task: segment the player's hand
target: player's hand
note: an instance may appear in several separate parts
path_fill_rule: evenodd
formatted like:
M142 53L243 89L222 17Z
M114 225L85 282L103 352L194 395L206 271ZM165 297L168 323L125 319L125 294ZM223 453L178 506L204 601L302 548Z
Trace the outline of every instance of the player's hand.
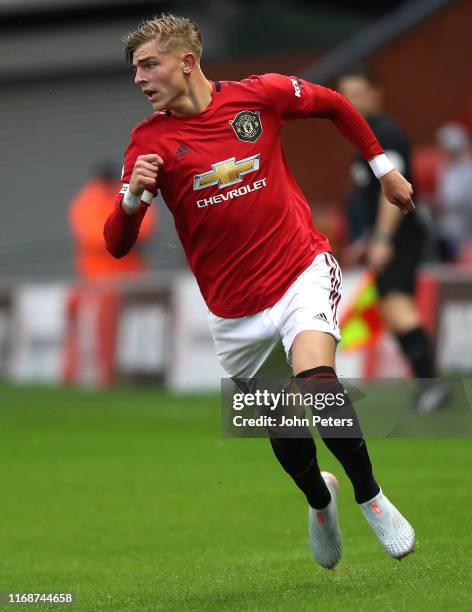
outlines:
M380 239L373 237L369 243L367 251L367 264L376 272L381 272L393 257L393 246L390 240Z
M413 210L414 210L415 206L412 199L413 193L412 185L396 170L392 170L380 178L381 189L386 199L391 203L398 207L403 214L407 214Z
M165 161L157 154L151 153L152 154L141 155L137 158L133 169L129 184L130 193L136 196L140 196L146 188L156 183L158 171Z

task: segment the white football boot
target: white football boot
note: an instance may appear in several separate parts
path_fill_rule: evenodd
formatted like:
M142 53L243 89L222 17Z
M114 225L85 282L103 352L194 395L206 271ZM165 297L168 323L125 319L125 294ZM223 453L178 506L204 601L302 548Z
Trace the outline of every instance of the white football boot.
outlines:
M341 558L342 552L342 541L337 511L337 497L339 488L339 484L335 476L328 472L320 472L331 494L331 500L326 508L319 510L309 506L309 541L314 559L323 567L327 569L333 569Z
M399 560L414 552L415 540L415 532L410 524L389 500L381 490L375 497L368 501L359 505L365 517L387 554Z

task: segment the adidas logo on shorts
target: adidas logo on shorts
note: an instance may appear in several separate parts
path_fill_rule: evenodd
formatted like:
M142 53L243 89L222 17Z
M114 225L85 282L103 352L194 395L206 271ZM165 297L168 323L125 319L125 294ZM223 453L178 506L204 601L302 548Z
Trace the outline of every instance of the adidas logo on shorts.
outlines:
M323 313L319 313L313 316L314 319L317 319L326 323L328 323L328 320L325 314Z

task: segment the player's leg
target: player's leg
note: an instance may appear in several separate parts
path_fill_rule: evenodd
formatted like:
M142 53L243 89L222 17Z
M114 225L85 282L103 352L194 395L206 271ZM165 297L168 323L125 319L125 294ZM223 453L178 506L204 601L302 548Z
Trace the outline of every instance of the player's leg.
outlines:
M374 477L371 463L365 442L362 436L355 411L348 395L344 394L344 389L337 377L334 367L335 360L336 340L331 334L314 330L306 330L297 334L293 342L291 352L294 376L309 381L313 381L313 393L331 393L335 396L340 392L345 399L343 406L336 409L336 417L351 420L355 425L332 429L320 427L320 433L325 444L342 465L352 484L357 503L364 503L378 494L380 489Z
M285 437L268 428L269 439L275 456L281 466L306 497L312 516L310 516L310 538L314 557L323 567L330 568L334 567L341 557L341 539L336 509L337 481L332 475L320 472L314 440L308 428L300 428L299 437ZM238 380L238 386L244 389L248 382L257 382L257 378L287 378L291 372L280 339L280 334L268 310L251 316L238 319L226 319L210 314L209 321L218 359L228 375ZM243 381L249 378L253 381Z
M320 470L318 462L316 446L310 431L307 427L300 426L297 431L297 437L287 437L278 430L267 427L270 443L275 456L281 466L305 496L309 505L315 508L325 508L331 500L330 490ZM287 362L279 336L277 336L277 342L253 375L258 380L284 379L291 376L291 369Z
M334 367L336 342L340 340L338 308L342 281L338 264L331 254L323 253L317 257L305 274L297 280L284 297L274 308L272 314L280 332L287 355L294 367L294 374L301 377L302 387L311 377L319 384L335 387L340 386ZM384 496L373 475L372 466L353 406L346 394L341 416L351 417L356 426L343 436L343 430L335 432L338 437L323 436L324 442L341 463L352 483L356 498L364 514L388 553L398 557L410 553L414 545L414 532L408 523ZM383 522L383 532L376 522Z
M290 350L293 338L297 334L291 332L301 326L314 326L314 330L325 327L330 330L332 326L332 315L328 301L328 295L332 294L333 299L339 299L338 289L341 283L340 274L334 281L336 286L334 292L331 283L330 268L332 264L326 264L331 256L327 254L320 254L304 273L289 289L280 301L269 309L271 316L280 332L288 360L290 363ZM317 500L307 495L309 522L309 540L314 558L324 567L331 568L336 565L342 555L342 543L337 510L338 482L334 475L324 472L320 473L318 465L316 467L317 478L321 475L326 487L327 495L322 499L319 494ZM334 339L329 344L321 343L310 344L313 352L310 356L310 367L327 364L334 368ZM303 440L295 441L288 439L278 441L287 448L291 444L301 447ZM326 299L318 305L312 296L327 291ZM315 443L310 439L311 452L316 458ZM309 313L305 312L307 296L310 304ZM320 279L316 276L320 270L324 278ZM325 333L326 338L332 338ZM306 460L310 459L307 453Z
M318 379L322 383L332 383L341 387L335 372L335 353L337 343L340 339L338 309L341 293L342 278L339 266L333 256L329 252L318 255L313 263L307 270L292 286L282 300L271 309L271 314L279 329L285 349L296 377ZM325 442L341 463L352 482L357 502L361 503L375 496L380 491L372 473L372 468L365 443L360 436L356 438L350 429L346 435L336 439L326 439ZM345 410L349 417L357 420L351 402L347 401Z
M335 476L328 472L320 472L330 497L323 500L312 500L307 497L308 505L308 520L309 540L313 556L323 567L334 568L342 556L342 538L337 507L337 499L339 491L339 484ZM335 341L333 337L328 334L316 331L310 333L319 335L318 342L309 341L310 351L309 355L303 351L295 350L296 360L293 369L294 373L305 365L315 365L314 371L323 371L327 369L334 371L334 353ZM296 336L303 345L306 338L303 333ZM329 364L328 368L323 364Z
M333 415L343 422L353 422L355 426L337 427L318 427L320 434L325 444L342 465L352 484L356 501L364 515L386 552L394 558L401 559L414 551L415 535L413 528L383 493L374 477L372 467L365 440L362 435L354 408L332 366L316 365L310 368L309 364L319 364L324 350L326 363L334 363L335 342L333 337L324 332L307 330L301 332L295 337L292 347L292 356L295 375L302 389L309 392L310 388L307 383L311 383L313 393L329 393L336 398L339 393L343 398L342 407L336 407Z
M309 540L314 559L324 568L331 569L335 567L342 555L342 542L337 513L337 498L339 486L337 480L332 474L320 471L315 442L308 427L302 426L297 428L296 437L282 433L279 429L267 428L272 449L280 465L304 494L308 503L309 513ZM280 341L258 372L258 376L274 377L274 372L280 371L280 364L284 363L288 376L291 372Z
M218 359L228 375L235 379L256 378L288 378L291 374L291 369L286 360L279 333L267 311L238 319L226 319L210 314L209 321ZM306 496L308 503L321 508L329 503L331 496L319 469L315 444L310 432L307 428L301 428L299 438L278 437L272 430L268 430L271 445L275 455L282 467Z

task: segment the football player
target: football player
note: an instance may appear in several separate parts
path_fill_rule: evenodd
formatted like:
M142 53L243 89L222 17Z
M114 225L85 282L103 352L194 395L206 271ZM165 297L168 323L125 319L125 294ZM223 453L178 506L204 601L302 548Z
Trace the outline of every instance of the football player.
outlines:
M121 191L104 231L107 248L115 257L124 257L135 243L143 218L159 189L172 214L188 261L209 310L209 323L219 361L232 378L249 378L261 374L282 346L286 357L270 369L273 376L289 364L297 381L319 381L335 391L343 388L335 373L335 349L340 338L338 308L341 295L341 273L326 237L313 227L310 208L284 159L280 142L280 129L289 119L328 119L359 150L379 182L386 199L405 214L413 210L412 186L393 166L367 123L347 99L335 91L289 76L270 74L249 77L241 81L210 81L201 70L202 39L198 27L191 20L166 14L146 21L125 39L125 53L135 72L135 82L155 112L134 128L125 156ZM307 497L310 540L314 557L324 568L333 568L341 558L342 547L337 508L338 481L332 474L320 472L313 438L308 429L296 438L279 436L269 429L270 441L277 460ZM347 435L323 435L324 442L344 468L353 486L356 501L388 555L401 559L413 550L415 539L413 528L383 493L374 476L364 438ZM356 416L348 399L342 414Z

